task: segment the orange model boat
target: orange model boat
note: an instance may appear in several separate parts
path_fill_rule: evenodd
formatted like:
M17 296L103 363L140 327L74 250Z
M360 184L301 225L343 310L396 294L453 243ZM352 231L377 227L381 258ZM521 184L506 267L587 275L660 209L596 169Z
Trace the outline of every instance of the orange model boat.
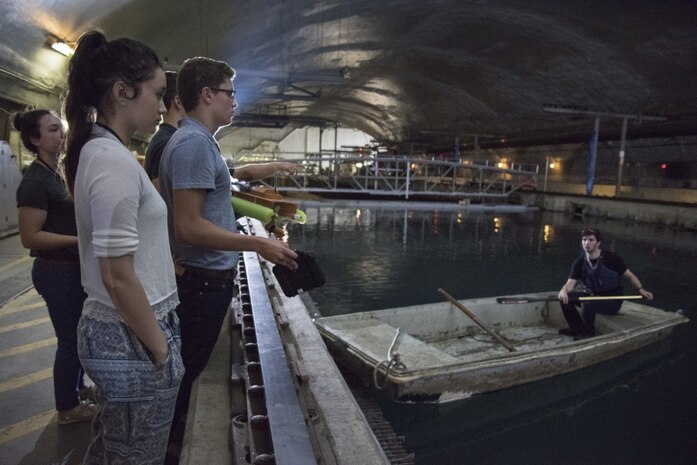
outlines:
M279 215L289 218L294 218L298 210L299 202L294 201L287 198L278 193L275 189L264 186L255 186L246 191L239 191L234 193L235 196L248 201L270 208Z

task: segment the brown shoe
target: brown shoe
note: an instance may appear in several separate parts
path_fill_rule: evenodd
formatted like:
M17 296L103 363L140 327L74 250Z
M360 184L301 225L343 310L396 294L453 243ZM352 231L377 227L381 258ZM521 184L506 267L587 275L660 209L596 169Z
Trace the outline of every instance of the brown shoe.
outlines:
M87 421L91 420L98 413L98 407L88 401L83 401L76 407L67 411L62 412L58 412L58 423L63 425L73 423Z

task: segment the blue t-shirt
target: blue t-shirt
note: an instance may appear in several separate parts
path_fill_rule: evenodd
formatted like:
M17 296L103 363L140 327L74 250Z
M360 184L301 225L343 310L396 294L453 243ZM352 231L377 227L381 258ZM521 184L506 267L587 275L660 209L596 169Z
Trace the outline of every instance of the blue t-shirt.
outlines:
M185 264L208 269L226 270L234 268L238 260L238 253L234 251L225 251L205 249L175 241L172 209L173 201L173 191L179 189L203 189L207 191L202 212L204 218L222 228L232 231L237 231L235 218L231 204L231 189L230 172L221 155L219 147L210 131L201 123L195 119L187 117L180 122L180 127L173 135L165 148L160 165L160 191L168 209L168 220L170 244L175 263Z

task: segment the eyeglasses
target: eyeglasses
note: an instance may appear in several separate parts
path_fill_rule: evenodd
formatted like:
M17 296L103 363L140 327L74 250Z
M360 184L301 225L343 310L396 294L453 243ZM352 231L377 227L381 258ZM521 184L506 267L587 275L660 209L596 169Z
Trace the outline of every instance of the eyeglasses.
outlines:
M226 89L213 87L209 87L210 90L215 91L223 92L227 94L229 98L233 99L235 95L236 91L237 90L231 89Z

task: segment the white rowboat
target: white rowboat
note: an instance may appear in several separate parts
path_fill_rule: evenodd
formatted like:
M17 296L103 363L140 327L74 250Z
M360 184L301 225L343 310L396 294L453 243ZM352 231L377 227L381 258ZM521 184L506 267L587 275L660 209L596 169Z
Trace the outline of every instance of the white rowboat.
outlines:
M405 401L446 401L460 399L478 393L498 390L570 372L614 358L667 337L676 325L689 321L681 312L670 312L625 300L619 315L596 315L596 337L575 341L572 337L559 335L558 330L566 326L558 301L531 301L501 305L494 297L458 301L484 324L495 331L499 337L493 337L450 302L437 303L317 318L315 323L333 355L339 362L395 399ZM543 299L551 293L531 294L530 300ZM500 342L501 338L512 347L512 351Z

